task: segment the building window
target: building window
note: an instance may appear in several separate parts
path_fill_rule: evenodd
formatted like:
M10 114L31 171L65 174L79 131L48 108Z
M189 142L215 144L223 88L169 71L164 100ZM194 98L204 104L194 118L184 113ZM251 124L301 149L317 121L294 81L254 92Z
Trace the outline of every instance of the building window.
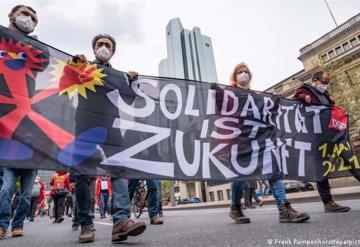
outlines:
M210 193L210 201L215 201L214 194L214 192L210 192L209 195Z
M359 43L359 41L355 38L354 38L350 40L350 42L352 46L353 47L357 46Z
M217 191L218 202L219 201L223 201L224 199L223 192L224 191L221 190Z
M322 55L321 54L321 59L325 62L327 62L329 59L328 54L326 53Z
M231 198L231 190L229 189L226 190L227 198L229 201Z
M346 51L351 49L351 46L349 42L347 42L342 45L343 46L343 50Z
M343 53L343 50L341 46L337 47L335 49L337 55L339 55Z
M180 191L179 187L177 186L174 187L174 192L177 193L181 192Z
M167 32L168 37L170 34L170 32Z
M334 51L332 50L328 52L328 54L330 58L331 59L335 57L336 55Z

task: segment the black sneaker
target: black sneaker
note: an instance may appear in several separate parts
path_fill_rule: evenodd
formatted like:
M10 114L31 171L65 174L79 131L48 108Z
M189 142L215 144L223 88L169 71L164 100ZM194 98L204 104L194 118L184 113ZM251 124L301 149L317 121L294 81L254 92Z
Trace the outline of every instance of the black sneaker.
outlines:
M64 221L64 217L61 217L57 219L57 223L60 223Z

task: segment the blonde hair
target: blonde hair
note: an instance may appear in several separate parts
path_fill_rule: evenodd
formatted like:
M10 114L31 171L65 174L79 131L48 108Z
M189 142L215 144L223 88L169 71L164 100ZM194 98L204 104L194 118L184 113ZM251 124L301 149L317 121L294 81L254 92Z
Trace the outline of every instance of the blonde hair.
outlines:
M252 74L247 64L246 64L242 62L238 64L237 64L234 69L231 75L230 80L230 85L234 87L237 87L237 82L236 77L238 70L242 68L246 68L248 72L249 76L248 89L250 88L250 82L252 78Z

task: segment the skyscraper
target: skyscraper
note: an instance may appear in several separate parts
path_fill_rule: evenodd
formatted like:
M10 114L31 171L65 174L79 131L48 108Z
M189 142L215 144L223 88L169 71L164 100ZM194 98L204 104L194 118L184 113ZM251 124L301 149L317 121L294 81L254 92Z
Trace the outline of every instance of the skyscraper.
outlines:
M166 28L167 50L167 58L163 59L159 64L159 75L165 77L169 77L185 79L208 82L216 82L218 81L212 45L211 38L201 34L200 28L195 27L191 30L184 29L179 18L171 19ZM178 181L173 189L177 192L177 199L182 199L194 197L200 198L204 203L206 200L206 192L207 182L183 181ZM198 104L201 104L202 98L207 96L202 95L202 92L198 92L197 98L200 99ZM186 124L188 125L192 123L196 125L196 120L193 123L190 116ZM181 125L187 120L183 119L183 122L177 123Z
M191 30L184 29L179 18L171 19L166 27L167 49L167 58L162 60L159 65L159 75L162 76L186 79L209 82L217 82L217 75L211 39L210 37L201 34L200 28L195 27Z

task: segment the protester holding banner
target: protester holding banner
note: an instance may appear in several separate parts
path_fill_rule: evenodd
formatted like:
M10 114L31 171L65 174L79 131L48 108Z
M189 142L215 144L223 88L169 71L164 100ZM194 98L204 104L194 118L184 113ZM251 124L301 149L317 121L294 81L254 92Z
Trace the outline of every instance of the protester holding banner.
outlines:
M123 178L111 178L112 190L112 207L113 219L112 242L118 242L125 241L128 236L136 236L142 233L146 228L145 222L141 221L135 222L130 219L130 201L128 191L128 182ZM116 129L112 128L112 121L108 122L101 118L97 121L93 117L92 111L100 112L104 114L106 110L110 117L116 112L118 116L118 109L114 108L104 109L102 104L99 103L99 100L108 100L102 97L100 97L110 91L106 88L96 89L100 96L95 94L89 94L86 99L79 97L79 102L78 109L82 109L76 114L77 126L77 132L81 132L81 128L88 129L90 126L95 127L107 125L112 132L108 134L109 140L114 146L118 143L122 141L121 133ZM80 224L82 229L79 238L79 242L94 242L94 234L92 226L92 219L89 211L90 195L90 184L83 183L80 188L78 181L76 184L76 200L78 204L78 215ZM116 42L114 38L106 34L101 34L94 37L92 42L92 46L96 59L93 63L106 67L111 68L110 60L114 54L116 49ZM87 63L87 58L83 55L78 55L74 57L73 62ZM137 76L137 72L131 72L121 75L132 80ZM108 150L104 149L104 155L110 155ZM91 118L91 122L86 120Z
M58 171L58 172L54 174L50 182L52 189L50 194L54 201L54 211L55 219L52 223L61 223L64 219L63 214L64 216L65 208L65 200L66 196L71 190L71 186L69 180L69 174L65 172L61 171Z
M293 99L302 101L306 104L310 105L313 104L318 104L330 106L334 106L335 102L330 95L328 91L328 87L331 79L330 73L321 70L314 73L312 77L312 85L308 84L304 84L298 88ZM329 181L326 176L322 181L317 182L317 187L322 201L324 205L325 212L346 212L350 210L350 207L340 205L335 202L332 197ZM350 171L359 182L360 180L360 175L348 161L350 157L346 157L348 151L344 150L341 154L344 161L346 163L351 167Z
M234 219L236 223L250 223L250 218L244 215L242 211L241 198L243 197L243 193L247 182L241 181L232 181L231 184L231 197L232 201L230 210L229 215L232 219ZM231 83L230 81L232 87L238 87L244 89L250 89L250 82L252 78L252 75L248 67L245 64L241 63L235 67L234 71L231 76ZM246 200L248 198L245 198L245 202Z
M3 173L3 184L0 193L0 239L5 237L10 223L11 211L11 199L13 195L15 184L18 177L21 181L20 195L21 193L20 201L17 206L12 223L12 236L15 237L23 236L23 223L29 209L30 203L31 193L37 171L37 169L24 169L4 168ZM18 5L13 8L8 16L10 21L9 25L9 29L21 35L28 35L33 32L38 22L36 11L31 7L23 5ZM15 143L11 140L4 139L10 142Z
M272 178L269 182L271 188L278 207L279 213L279 221L282 223L301 223L306 221L311 217L306 213L300 213L295 210L288 201L286 197L285 187L282 180L276 178ZM244 181L233 181L231 186L232 190L232 201L230 210L229 215L237 223L250 223L250 218L245 216L242 211L241 206L241 199L243 191ZM252 75L247 65L242 62L235 67L233 72L231 76L231 81L230 83L232 87L237 87L246 90L250 90L250 82L252 78Z

